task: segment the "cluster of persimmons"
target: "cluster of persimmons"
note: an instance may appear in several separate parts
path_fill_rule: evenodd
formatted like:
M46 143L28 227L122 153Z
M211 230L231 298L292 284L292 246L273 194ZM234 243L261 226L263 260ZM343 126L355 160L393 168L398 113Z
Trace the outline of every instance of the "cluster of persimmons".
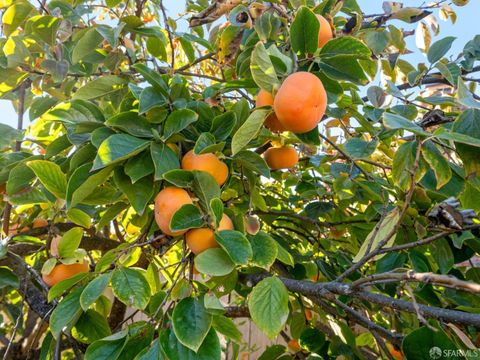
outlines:
M272 106L272 111L263 124L274 133L289 131L296 133L306 133L317 127L325 112L327 103L327 96L321 80L316 76L310 73L301 71L292 74L285 79L280 87L274 90L273 94L261 89L257 97L256 107ZM196 255L210 248L219 247L214 237L214 231L231 230L235 227L232 221L225 213L215 230L214 223L207 227L174 232L170 227L171 218L184 204L193 204L193 199L186 190L172 186L162 189L155 199L155 220L162 232L171 236L178 236L183 235L189 249ZM220 186L224 184L228 178L229 172L228 166L213 153L196 154L191 149L183 157L181 161L182 169L204 171L212 175ZM268 148L263 155L268 166L273 170L292 168L297 164L299 157L294 147L281 145ZM42 274L45 283L50 286L75 275L89 270L88 261L82 263L66 264L59 263L47 274ZM317 15L320 25L318 42L320 48L333 37L332 29L328 21L321 16ZM50 246L50 254L58 258L58 244L61 238L57 236L52 239ZM255 228L258 224L249 224L256 219L247 219L247 227ZM31 225L34 227L45 226L49 224L44 221ZM19 229L12 229L14 234ZM178 149L174 149L178 154Z
M280 133L286 131L290 131L296 133L306 133L316 128L325 113L327 102L327 95L321 80L316 76L310 73L301 71L292 74L286 78L276 93L273 94L263 89L257 94L256 107L272 106L273 111L267 118L264 123L267 128L274 133ZM268 148L264 154L264 158L269 167L273 170L284 169L289 169L295 166L299 160L298 154L294 147L288 146L281 145ZM320 29L318 37L318 48L323 47L329 40L333 38L333 33L329 23L322 15L317 15L320 25Z

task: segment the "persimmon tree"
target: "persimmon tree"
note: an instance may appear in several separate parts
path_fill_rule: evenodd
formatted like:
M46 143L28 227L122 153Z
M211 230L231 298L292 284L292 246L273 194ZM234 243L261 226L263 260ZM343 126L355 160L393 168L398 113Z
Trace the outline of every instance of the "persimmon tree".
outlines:
M442 33L440 20L456 22L456 6L479 7L467 1L436 1L413 8L385 1L382 14L366 14L354 0L291 1L189 0L177 20L162 0L37 0L1 0L2 28L0 63L0 96L13 104L18 115L18 129L0 123L0 172L2 227L0 247L1 337L3 359L205 359L236 358L251 351L238 328L239 318L249 318L270 339L281 338L291 346L276 345L266 348L260 359L428 359L449 350L452 358L463 358L478 345L480 314L478 257L480 225L474 214L480 210L480 103L475 92L480 56L480 35L468 41L458 55L450 52L454 38ZM412 52L424 52L424 62L412 65L405 56ZM417 48L407 48L406 39L415 35ZM189 21L183 30L176 25Z

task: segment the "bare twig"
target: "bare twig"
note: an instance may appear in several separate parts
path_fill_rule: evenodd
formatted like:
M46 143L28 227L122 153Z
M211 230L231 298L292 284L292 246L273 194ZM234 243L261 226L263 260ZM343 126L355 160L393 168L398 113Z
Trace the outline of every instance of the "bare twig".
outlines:
M480 293L480 284L475 283L458 279L452 276L430 273L417 273L414 271L409 271L407 272L389 272L371 275L352 282L351 286L355 289L359 287L369 286L371 282L374 282L378 280L385 280L393 282L405 281L410 282L418 282L451 288L465 291L473 293Z
M160 9L164 20L165 28L167 32L168 37L171 49L171 69L174 70L175 66L175 52L173 38L172 32L169 24L168 23L168 19L165 8L163 2L163 0L160 0L159 5L160 5Z

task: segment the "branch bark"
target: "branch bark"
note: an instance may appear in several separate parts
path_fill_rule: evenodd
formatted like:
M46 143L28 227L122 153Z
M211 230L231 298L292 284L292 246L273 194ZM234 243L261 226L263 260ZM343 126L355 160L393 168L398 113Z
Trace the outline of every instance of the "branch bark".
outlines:
M332 293L336 295L343 295L350 296L356 299L366 301L389 308L416 314L416 310L411 302L363 290L357 290L352 288L351 284L342 283L337 281L318 283L314 283L281 277L279 277L289 291L299 293L312 299L318 297L328 299L328 292ZM427 318L432 318L453 323L473 326L480 330L480 314L476 314L460 311L419 304L418 306L423 315ZM243 278L247 285L252 286L272 274L264 273L259 274L248 275Z

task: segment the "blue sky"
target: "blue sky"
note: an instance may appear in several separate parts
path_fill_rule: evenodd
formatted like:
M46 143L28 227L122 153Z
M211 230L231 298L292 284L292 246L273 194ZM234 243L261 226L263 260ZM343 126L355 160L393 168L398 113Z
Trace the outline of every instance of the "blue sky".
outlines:
M438 37L434 37L434 41L446 36L454 36L458 39L454 42L450 54L458 54L462 49L465 43L480 33L477 22L480 18L480 7L478 4L479 0L471 0L467 6L463 7L452 6L458 17L456 24L439 20L440 29L440 33ZM5 100L0 100L0 115L1 113L0 123L5 123L15 127L16 121L16 115L10 102ZM369 14L382 12L382 1L378 0L357 0L363 11ZM425 61L425 57L416 49L414 36L410 36L407 40L408 48L415 52L404 59L414 64ZM184 1L172 0L163 1L171 18L177 18L179 13L183 11L184 5ZM417 6L424 3L422 0L403 0L404 6ZM394 24L399 27L408 30L416 28L416 24L411 25L397 21ZM185 22L182 21L179 25L179 30L184 30ZM29 121L26 117L24 125L28 125ZM434 10L434 14L438 16L438 10Z

